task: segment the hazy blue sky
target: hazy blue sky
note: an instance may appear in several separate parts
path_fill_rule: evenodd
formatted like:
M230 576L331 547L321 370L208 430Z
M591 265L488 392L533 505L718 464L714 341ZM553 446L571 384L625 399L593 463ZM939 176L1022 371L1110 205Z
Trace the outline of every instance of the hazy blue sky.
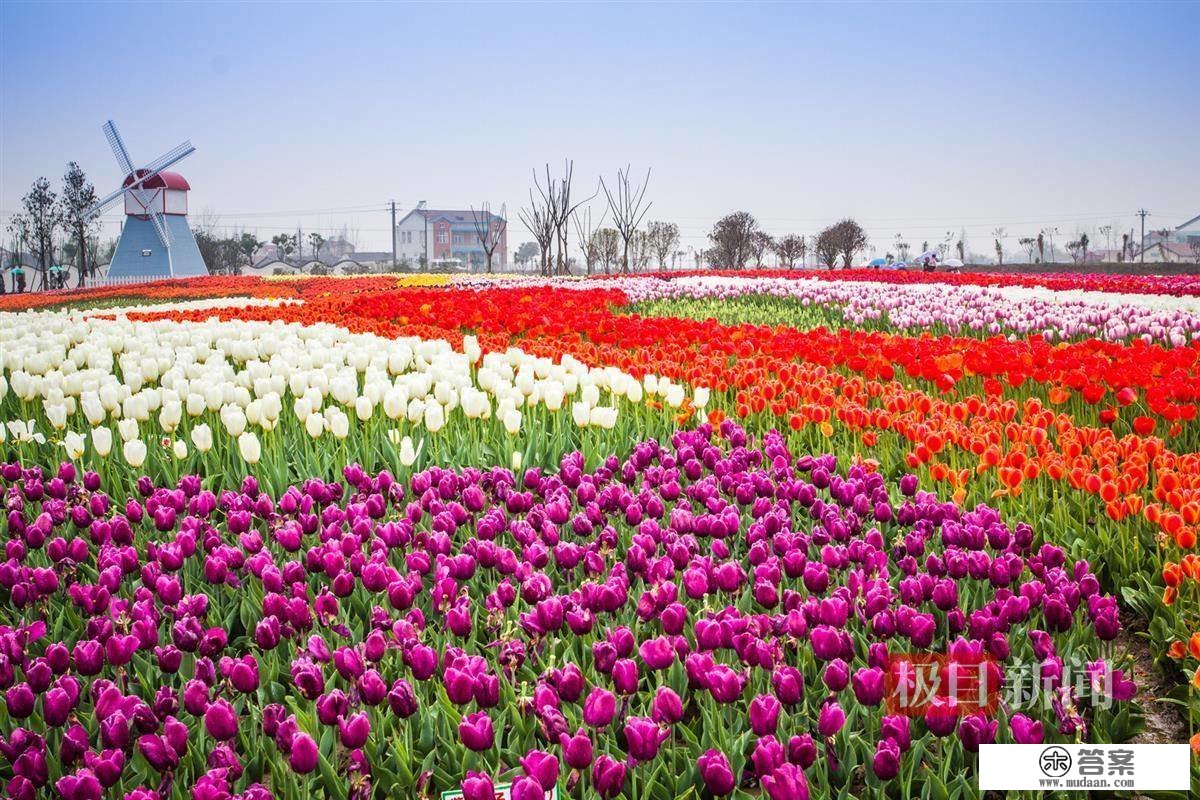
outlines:
M574 157L578 193L629 161L637 171L652 166L650 217L678 221L686 244L701 246L713 220L732 209L749 209L771 233L811 232L845 214L861 219L881 253L898 231L916 245L966 226L971 247L987 252L992 227L1006 225L1012 239L1052 223L1067 233L1111 223L1130 228L1139 205L1152 211L1147 227L1173 225L1200 213L1200 107L1196 95L1200 64L1200 3L979 4L390 4L158 3L150 5L22 3L6 0L0 6L0 208L5 222L34 177L45 174L57 182L67 160L78 160L104 193L121 179L99 126L115 118L136 161L148 161L187 137L199 148L180 168L192 183L191 211L210 209L225 226L256 228L262 237L297 226L358 230L360 250L390 247L385 204L453 206L506 201L513 221L510 245L529 238L516 221L515 207L527 199L531 167Z

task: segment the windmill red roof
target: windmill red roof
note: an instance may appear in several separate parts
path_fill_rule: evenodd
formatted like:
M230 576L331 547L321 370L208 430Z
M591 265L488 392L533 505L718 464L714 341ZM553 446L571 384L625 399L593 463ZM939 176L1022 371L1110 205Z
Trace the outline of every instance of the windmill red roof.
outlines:
M180 173L165 171L159 173L142 184L140 188L149 189L157 189L190 190L190 185ZM145 171L138 170L128 175L122 185L128 187Z

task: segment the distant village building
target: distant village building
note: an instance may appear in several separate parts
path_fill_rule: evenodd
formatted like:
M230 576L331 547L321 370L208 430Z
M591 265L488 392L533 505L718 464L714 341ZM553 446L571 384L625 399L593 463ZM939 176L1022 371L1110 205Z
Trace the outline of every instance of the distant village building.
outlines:
M1195 241L1200 241L1200 215L1191 219L1172 229L1156 230L1147 233L1145 239L1145 245L1149 246L1161 242L1185 245L1189 245Z
M1174 228L1156 231L1147 234L1141 251L1135 253L1134 260L1158 263L1200 262L1200 214Z
M487 259L476 228L476 219L483 223L485 216L488 225L499 232L499 244L493 255L492 269L498 271L508 266L506 221L498 215L478 210L429 209L423 201L397 223L394 233L397 258L400 263L418 267L423 264L428 265L453 267L456 262L460 269L484 269Z
M1200 262L1200 237L1194 240L1197 244L1186 244L1170 241L1158 241L1145 247L1144 254L1140 252L1134 255L1134 261L1143 261L1149 263L1181 263Z

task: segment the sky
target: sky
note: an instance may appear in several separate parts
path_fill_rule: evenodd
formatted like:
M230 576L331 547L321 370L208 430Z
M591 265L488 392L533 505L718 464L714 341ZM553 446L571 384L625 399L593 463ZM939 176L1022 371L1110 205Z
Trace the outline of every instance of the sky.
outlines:
M0 219L5 225L34 179L44 174L57 184L68 160L78 160L103 195L122 179L100 127L115 119L136 163L146 163L186 138L197 152L178 166L191 184L190 209L223 231L252 230L262 238L297 229L355 233L359 250L390 249L388 201L404 212L423 199L433 207L508 206L510 250L529 238L515 211L528 201L532 170L574 159L576 196L584 197L628 163L638 175L651 168L648 218L678 222L685 247L705 247L713 221L732 210L750 210L770 234L811 233L847 215L861 221L880 256L898 233L915 247L966 230L969 250L990 252L993 228L1006 228L1009 250L1042 227L1058 227L1064 237L1105 225L1134 229L1138 207L1148 208L1147 230L1176 225L1200 213L1200 103L1195 103L1200 64L1200 3L773 3L536 3L524 4L274 3L30 3L0 2ZM120 208L105 215L105 234L116 236Z

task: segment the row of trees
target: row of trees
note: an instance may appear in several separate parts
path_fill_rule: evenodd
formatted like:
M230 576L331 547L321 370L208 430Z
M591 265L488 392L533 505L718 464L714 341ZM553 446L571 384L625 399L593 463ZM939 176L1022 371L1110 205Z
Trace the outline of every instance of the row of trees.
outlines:
M618 170L615 180L600 177L595 192L580 200L573 192L574 161L566 160L561 177L553 177L549 163L545 166L544 177L534 170L528 206L520 208L519 216L536 241L522 246L516 253L517 263L528 263L531 255L539 260L539 270L544 275L568 274L573 261L570 255L570 238L573 231L580 249L586 274L601 270L608 274L615 269L623 273L644 270L655 260L661 270L677 254L680 240L679 227L675 223L645 219L652 205L646 198L651 173L649 168L642 179L635 179L630 166ZM597 220L588 204L602 193L606 205Z
M844 219L827 227L818 234L808 239L802 235L792 233L775 238L761 229L755 217L747 211L736 211L718 220L709 235L711 246L705 253L707 262L714 267L724 269L742 269L752 263L756 267L762 267L767 254L772 253L777 257L779 265L790 269L803 262L809 252L814 253L818 262L832 269L840 262L848 269L857 254L867 247L867 237L861 226L852 219Z
M7 229L13 242L16 260L21 261L21 254L26 255L36 273L30 289L59 288L52 285L51 266L74 266L80 286L93 275L102 254L99 236L100 222L98 218L89 217L87 213L98 199L94 188L79 165L73 161L68 164L62 179L60 191L56 192L46 177L37 178L22 199L20 210L10 218Z

